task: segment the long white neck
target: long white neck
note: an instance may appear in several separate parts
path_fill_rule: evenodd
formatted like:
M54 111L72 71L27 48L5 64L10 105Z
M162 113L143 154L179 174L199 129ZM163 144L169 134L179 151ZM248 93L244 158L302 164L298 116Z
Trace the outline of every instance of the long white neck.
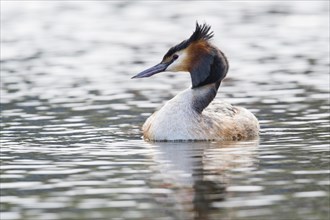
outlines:
M189 88L177 94L175 97L168 101L166 105L170 105L173 109L174 105L176 108L189 110L200 114L213 100L217 94L218 84L210 84L208 85L203 86L196 88Z

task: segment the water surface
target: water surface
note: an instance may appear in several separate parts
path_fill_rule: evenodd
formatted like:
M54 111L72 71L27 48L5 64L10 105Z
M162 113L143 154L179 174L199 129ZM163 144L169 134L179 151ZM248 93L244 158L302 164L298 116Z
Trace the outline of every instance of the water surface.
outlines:
M329 128L329 3L325 1L295 1L239 2L195 1L189 2L147 1L133 2L111 1L87 2L42 1L17 2L1 1L1 219L170 219L229 219L236 220L261 219L329 219ZM214 41L229 57L230 69L228 76L221 86L217 98L248 108L257 116L261 124L260 140L244 142L150 143L142 141L140 128L146 118L166 101L191 84L188 74L165 73L148 79L130 80L133 75L159 61L168 48L188 37L193 31L196 20L210 22L215 33Z

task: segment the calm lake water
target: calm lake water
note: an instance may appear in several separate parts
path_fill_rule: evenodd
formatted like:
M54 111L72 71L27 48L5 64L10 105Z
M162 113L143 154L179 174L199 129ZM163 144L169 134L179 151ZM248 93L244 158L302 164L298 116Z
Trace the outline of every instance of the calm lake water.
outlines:
M0 220L19 219L47 220L58 219L81 219L220 220L289 220L294 219L329 220L329 161L329 5L329 1L243 1L239 2L209 1L176 2L168 1L34 1L1 1L1 213ZM180 73L165 73L148 79L130 80L132 76L159 61L169 47L189 37L197 21L210 23L215 33L214 41L225 53L231 62L228 76L221 86L217 98L248 108L259 118L261 125L260 140L245 142L149 143L142 140L140 128L147 117L178 92L190 86L189 74Z

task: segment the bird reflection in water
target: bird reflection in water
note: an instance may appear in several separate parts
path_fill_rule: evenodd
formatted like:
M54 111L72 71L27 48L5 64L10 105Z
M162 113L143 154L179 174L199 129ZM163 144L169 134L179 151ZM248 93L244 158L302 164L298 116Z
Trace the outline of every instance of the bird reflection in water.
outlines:
M175 195L175 202L179 205L183 212L183 219L207 220L222 216L221 210L213 207L213 202L220 202L226 200L226 188L231 185L230 172L237 170L241 171L245 169L250 170L257 166L257 161L256 157L258 144L258 140L244 142L160 142L150 143L156 151L155 158L158 170L161 174L163 183L161 187L173 190Z

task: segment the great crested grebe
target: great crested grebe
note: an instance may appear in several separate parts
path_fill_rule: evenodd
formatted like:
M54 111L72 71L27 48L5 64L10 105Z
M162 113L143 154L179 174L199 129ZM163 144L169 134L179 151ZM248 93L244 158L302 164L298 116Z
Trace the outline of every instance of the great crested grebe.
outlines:
M259 132L259 124L257 118L250 112L244 108L233 106L228 103L220 101L212 102L216 95L221 82L225 77L229 67L227 59L221 51L208 41L213 37L213 32L210 32L210 26L206 24L200 25L196 22L196 28L190 38L169 49L160 63L136 75L131 78L138 78L149 77L155 74L166 71L176 72L181 71L185 71L190 73L192 84L191 88L186 89L167 102L162 108L154 113L147 119L142 128L144 139L152 141L173 141L196 140L245 140L258 138Z

